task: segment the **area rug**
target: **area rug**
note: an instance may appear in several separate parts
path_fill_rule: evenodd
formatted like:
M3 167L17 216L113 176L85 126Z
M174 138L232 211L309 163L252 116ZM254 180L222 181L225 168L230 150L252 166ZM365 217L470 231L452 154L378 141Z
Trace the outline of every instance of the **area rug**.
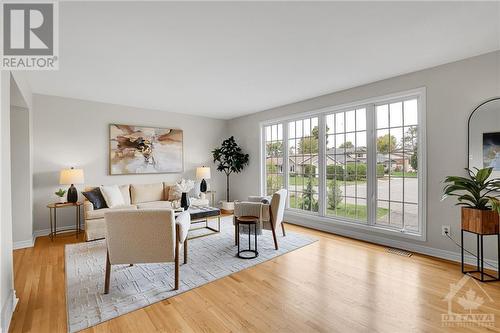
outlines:
M159 264L121 265L113 265L109 294L103 295L106 246L104 240L84 243L66 245L65 252L66 287L66 300L68 316L68 332L75 332L92 326L179 294L266 261L314 242L314 238L288 231L286 237L278 236L279 250L274 249L272 233L266 229L258 238L259 257L245 261L235 256L237 249L234 245L234 228L230 222L222 223L221 233L191 240L189 244L188 264L180 266L180 290L174 291L174 263ZM242 238L242 246L247 244L247 238Z

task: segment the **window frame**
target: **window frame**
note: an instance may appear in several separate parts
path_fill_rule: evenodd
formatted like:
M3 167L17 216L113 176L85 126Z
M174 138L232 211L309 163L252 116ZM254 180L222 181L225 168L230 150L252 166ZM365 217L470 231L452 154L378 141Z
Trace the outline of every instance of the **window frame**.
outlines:
M426 169L426 87L413 89L370 98L308 111L266 121L260 122L260 185L261 195L265 195L266 191L265 138L265 126L283 123L284 174L283 187L288 190L289 176L289 141L288 130L289 122L311 118L318 117L319 134L318 169L319 179L318 192L319 208L318 212L310 212L299 209L290 208L287 200L286 215L311 219L312 220L342 226L350 226L354 228L374 231L379 233L398 236L422 241L426 241L426 182L427 178ZM375 109L377 105L386 104L412 99L417 98L418 125L418 220L419 230L402 230L394 227L382 226L376 223L377 195L376 160L377 156L376 149L376 122ZM327 204L326 161L326 115L361 108L366 108L367 154L367 223L361 223L357 220L326 215Z

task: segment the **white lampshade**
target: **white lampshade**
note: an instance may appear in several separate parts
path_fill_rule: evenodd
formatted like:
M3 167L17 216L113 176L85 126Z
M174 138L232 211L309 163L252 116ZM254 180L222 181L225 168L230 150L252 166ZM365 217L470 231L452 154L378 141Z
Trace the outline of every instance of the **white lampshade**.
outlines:
M60 183L61 185L82 184L84 183L84 173L82 169L76 169L72 168L70 169L65 169L61 170L60 175Z
M209 179L211 178L210 167L206 167L202 166L204 167L198 167L196 170L196 178L199 180L205 179Z

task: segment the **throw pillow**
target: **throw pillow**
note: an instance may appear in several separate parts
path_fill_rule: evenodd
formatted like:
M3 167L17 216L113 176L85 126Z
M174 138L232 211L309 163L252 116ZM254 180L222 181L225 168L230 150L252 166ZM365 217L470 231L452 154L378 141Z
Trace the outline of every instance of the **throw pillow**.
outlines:
M177 184L170 186L170 187L168 195L168 200L171 201L180 200L181 198L182 192L178 184Z
M83 192L82 193L93 205L94 209L96 210L108 207L99 187L97 187L89 191Z
M125 205L125 202L121 191L118 185L111 185L109 186L101 186L100 189L108 207L112 208Z

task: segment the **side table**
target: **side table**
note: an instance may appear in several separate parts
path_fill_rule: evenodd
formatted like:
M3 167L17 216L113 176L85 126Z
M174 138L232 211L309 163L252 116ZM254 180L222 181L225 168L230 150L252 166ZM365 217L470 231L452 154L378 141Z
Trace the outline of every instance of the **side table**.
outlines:
M76 237L77 239L80 233L81 208L83 204L82 202L71 203L70 201L66 203L52 203L47 205L47 208L49 208L50 222L50 229L51 231L49 235L52 241L56 238L57 234L57 209L62 208L71 207L75 207L76 218L75 229L64 230L65 232L74 230L76 233Z
M500 235L498 231L491 233L480 233L469 230L462 228L461 233L461 269L463 274L466 274L475 279L482 282L489 282L500 281L500 268L498 268L497 275L498 276L494 276L484 271L484 262L483 239L484 236L497 236L497 246L498 258L500 258ZM476 235L477 249L477 264L476 269L472 270L465 270L464 253L464 231ZM478 273L479 277L473 274Z

